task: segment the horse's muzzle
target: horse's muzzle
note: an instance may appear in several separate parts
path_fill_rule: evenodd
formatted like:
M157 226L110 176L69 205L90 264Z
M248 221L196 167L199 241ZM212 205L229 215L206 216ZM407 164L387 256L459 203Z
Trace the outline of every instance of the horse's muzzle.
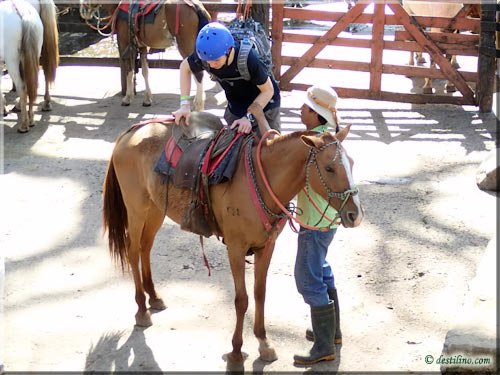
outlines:
M341 218L341 222L344 227L348 228L352 228L356 227L360 225L363 219L364 215L364 211L361 205L359 209L351 209L347 208L347 207L342 210L340 214Z

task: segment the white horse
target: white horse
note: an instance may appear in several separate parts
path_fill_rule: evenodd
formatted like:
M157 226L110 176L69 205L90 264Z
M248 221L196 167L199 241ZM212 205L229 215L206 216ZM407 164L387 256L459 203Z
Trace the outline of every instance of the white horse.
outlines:
M444 17L454 17L463 7L463 3L446 3L430 1L403 0L403 6L409 15L423 16ZM433 94L432 78L425 78L425 83L423 87L423 94ZM416 53L417 59L417 64L421 65L425 63L426 61L421 51ZM447 92L455 92L456 90L455 86L451 83L447 81L445 88ZM456 56L450 56L451 63L455 68L459 68L459 64L456 60ZM412 51L410 55L409 65L415 65L414 54ZM431 28L430 31L441 31L439 28ZM435 65L435 62L430 58L431 67Z
M37 96L39 63L43 41L43 25L38 13L32 5L24 0L6 0L0 2L0 29L2 37L0 41L0 62L5 63L13 82L19 93L21 110L21 119L18 131L24 133L28 131L30 126L34 126L33 111L33 105ZM0 96L0 102L4 101L1 94ZM3 112L3 103L0 104Z
M42 111L48 111L52 110L51 97L50 98L49 88L55 81L57 68L59 63L59 52L57 18L57 9L53 1L54 0L26 0L32 4L39 14L44 28L43 37L43 42L41 58L40 62L44 73L45 81L45 87L44 100L41 107Z

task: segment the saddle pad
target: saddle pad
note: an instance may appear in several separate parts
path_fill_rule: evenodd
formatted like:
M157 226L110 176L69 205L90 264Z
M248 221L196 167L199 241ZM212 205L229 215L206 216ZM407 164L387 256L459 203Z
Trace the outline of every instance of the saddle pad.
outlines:
M142 2L138 4L123 3L118 6L117 18L123 21L129 21L131 15L134 21L133 25L136 29L139 24L139 19L142 19L142 23L150 24L154 23L156 15L156 8L161 5L158 0L151 3Z
M127 13L129 12L131 6L137 10L137 15L143 16L148 14L159 4L159 0L154 0L156 1L140 1L131 5L129 2L122 2L122 3L118 5L118 8L124 12Z

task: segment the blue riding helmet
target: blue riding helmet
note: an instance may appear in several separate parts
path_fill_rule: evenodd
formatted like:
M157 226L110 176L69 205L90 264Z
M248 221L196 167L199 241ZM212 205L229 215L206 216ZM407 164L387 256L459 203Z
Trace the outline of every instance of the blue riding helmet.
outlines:
M235 41L229 30L223 25L217 22L211 22L204 26L200 31L197 37L196 44L196 50L200 59L206 61L212 61L217 59L226 54L230 48L235 46Z

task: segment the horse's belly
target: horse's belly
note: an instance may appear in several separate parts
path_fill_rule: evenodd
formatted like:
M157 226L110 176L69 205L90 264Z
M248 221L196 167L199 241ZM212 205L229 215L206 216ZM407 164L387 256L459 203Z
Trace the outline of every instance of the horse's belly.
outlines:
M453 17L462 9L463 5L462 3L442 3L438 2L418 1L407 1L403 1L403 5L407 12L413 15L422 16L447 17Z

